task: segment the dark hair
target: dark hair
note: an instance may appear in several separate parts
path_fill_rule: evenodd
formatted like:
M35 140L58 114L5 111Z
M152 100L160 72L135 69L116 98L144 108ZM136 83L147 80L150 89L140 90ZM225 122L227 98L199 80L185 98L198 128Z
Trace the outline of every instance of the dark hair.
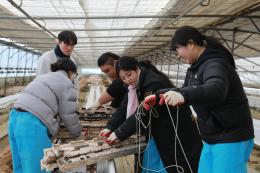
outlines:
M162 72L157 69L154 65L152 65L151 61L147 60L143 60L139 62L134 58L132 57L127 56L123 56L117 61L116 66L116 71L118 78L119 76L119 71L121 70L125 70L127 71L132 70L136 70L138 67L143 68L149 69L156 73L162 77L170 83L172 83L171 82L167 76Z
M74 62L68 58L62 58L60 59L56 62L52 64L51 65L51 71L54 72L59 71L57 70L62 70L68 73L70 71L74 72L75 73L77 72L77 68Z
M60 32L58 35L58 40L61 42L63 42L70 45L76 45L77 43L77 38L76 34L72 31L65 30L65 31Z
M127 56L124 56L120 58L119 59L116 63L116 71L118 78L119 76L120 69L121 70L127 70L125 71L133 70L137 70L139 66L139 64L137 60L135 58Z
M233 67L234 66L235 68L235 64L232 53L225 47L216 39L215 38L203 35L202 33L195 28L191 26L184 26L177 29L172 39L171 45L171 49L174 51L176 51L177 45L186 46L187 44L192 42L202 47L204 46L205 47L207 46L214 49L219 49L226 53Z
M107 53L103 53L98 59L98 66L100 67L105 64L112 65L114 64L114 60L117 60L121 57L111 52L105 52Z
M138 62L140 63L138 64L142 67L143 67L147 69L149 69L153 71L161 76L166 79L169 80L168 76L164 73L160 71L152 64L150 60L142 60Z

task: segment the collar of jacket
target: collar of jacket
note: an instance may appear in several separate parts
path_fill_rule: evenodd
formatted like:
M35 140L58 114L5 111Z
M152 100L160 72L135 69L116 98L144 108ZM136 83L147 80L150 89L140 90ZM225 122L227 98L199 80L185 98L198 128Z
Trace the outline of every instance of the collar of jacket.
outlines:
M58 44L54 50L55 54L55 55L61 58L65 58L63 57L67 58L70 58L70 56L64 54L61 50Z
M142 67L140 67L140 70L142 71L140 71L138 84L136 88L136 90L140 90L141 86L142 87L144 80L144 79L146 75L148 70Z
M197 61L190 66L188 70L193 71L197 71L197 70L204 62L214 58L218 59L222 59L230 63L231 64L232 64L231 62L233 58L234 57L231 57L225 53L225 52L221 50L208 47L206 47L206 48L202 54L200 56Z
M62 70L57 70L59 71L55 71L63 74L66 76L67 78L68 76L68 73L67 72ZM70 78L68 78L68 79L69 79Z

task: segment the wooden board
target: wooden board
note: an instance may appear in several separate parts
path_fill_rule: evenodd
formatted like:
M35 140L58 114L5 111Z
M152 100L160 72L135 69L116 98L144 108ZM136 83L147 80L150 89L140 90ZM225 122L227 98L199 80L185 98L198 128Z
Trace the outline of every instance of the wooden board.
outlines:
M132 137L128 139L115 145L111 146L103 142L103 139L95 139L87 141L81 140L62 145L55 145L51 148L44 150L44 157L41 161L41 167L47 171L51 171L57 167L62 171L66 172L76 168L94 164L102 160L107 160L115 158L129 155L134 154L138 152L140 147L141 152L145 146L144 138L140 138L140 143L137 143L136 138Z

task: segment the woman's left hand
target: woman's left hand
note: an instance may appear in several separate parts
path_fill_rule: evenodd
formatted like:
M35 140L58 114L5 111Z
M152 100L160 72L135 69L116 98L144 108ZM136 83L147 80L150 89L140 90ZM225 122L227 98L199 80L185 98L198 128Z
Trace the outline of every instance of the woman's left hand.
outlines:
M143 106L145 110L149 111L156 103L156 95L152 95L148 96L144 99Z
M112 133L111 133L109 137L103 141L110 145L113 145L119 142L119 140L114 132Z
M173 91L169 91L165 93L164 92L163 96L166 104L173 106L180 105L184 103L185 101L183 96L179 92Z

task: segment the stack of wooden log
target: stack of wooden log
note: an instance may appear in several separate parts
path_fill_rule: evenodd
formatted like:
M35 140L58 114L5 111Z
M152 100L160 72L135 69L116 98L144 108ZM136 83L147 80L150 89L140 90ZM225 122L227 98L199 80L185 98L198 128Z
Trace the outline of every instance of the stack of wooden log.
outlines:
M85 135L85 140L89 140L98 137L99 132L104 128L105 128L107 122L111 116L111 109L105 109L110 111L107 111L106 112L104 108L101 109L94 112L95 113L91 112L91 113L87 111L83 112L79 112L79 116L81 124L83 127L83 128ZM58 132L54 138L57 138L62 140L63 141L69 141L74 140L67 129L63 126L65 125L61 125L61 127Z
M138 139L138 141L136 137L132 137L115 145L111 146L103 142L103 139L99 138L93 139L88 141L82 140L70 142L71 143L61 145L57 144L53 145L53 147L48 149L44 149L44 156L41 162L41 169L48 171L52 171L56 168L59 168L60 171L64 172L72 170L76 168L92 165L102 160L107 160L115 158L129 155L137 153L143 150L145 146L145 141L143 137Z

